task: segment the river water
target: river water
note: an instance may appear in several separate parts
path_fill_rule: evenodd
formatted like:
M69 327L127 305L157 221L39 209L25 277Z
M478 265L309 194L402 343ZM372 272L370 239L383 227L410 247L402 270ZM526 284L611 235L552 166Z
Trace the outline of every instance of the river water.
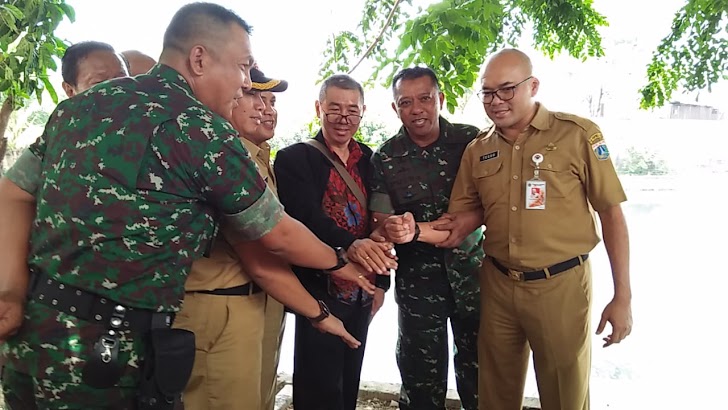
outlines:
M623 206L630 230L634 328L632 334L621 344L602 349L601 337L593 337L593 365L591 377L592 409L728 409L728 401L723 400L728 379L728 350L724 347L727 335L725 317L728 312L728 268L722 258L728 256L728 220L724 211L728 205L728 173L696 172L667 177L622 177L629 200ZM392 292L388 292L385 305L371 324L361 380L387 382L400 382L394 354L397 332L397 311ZM611 271L604 247L601 243L591 254L594 279L593 329L597 326L602 309L612 297ZM285 336L280 371L292 373L293 317L289 317L289 326ZM524 395L534 397L538 395L535 378L531 370ZM456 388L450 362L449 388Z

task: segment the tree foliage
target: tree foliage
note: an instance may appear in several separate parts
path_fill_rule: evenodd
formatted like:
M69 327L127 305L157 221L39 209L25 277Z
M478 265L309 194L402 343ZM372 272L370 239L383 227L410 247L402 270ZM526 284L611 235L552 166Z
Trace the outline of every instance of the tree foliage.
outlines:
M368 82L378 81L388 86L394 73L403 67L422 64L435 68L440 76L449 111L453 112L459 99L472 89L486 55L505 46L515 46L524 34L532 35L533 47L551 58L563 52L582 60L604 56L598 27L607 25L606 19L592 7L592 0L440 0L425 9L416 9L411 0L366 0L358 30L340 33L329 40L320 72L322 79L335 72L351 72L363 61L371 62L373 70ZM703 89L726 77L728 58L728 0L686 0L686 5L676 13L671 29L655 52L647 71L648 83L642 90L641 108L661 107L668 101L672 93L681 87L689 91Z
M626 175L664 175L669 173L669 169L665 161L654 152L644 149L640 149L633 147L629 147L625 155L618 156L615 162L615 167L618 173Z
M65 42L53 35L60 22L67 18L73 21L75 16L73 8L61 0L5 0L0 6L0 97L4 98L0 114L0 161L3 157L7 146L5 134L11 112L21 107L34 95L41 103L43 91L47 91L53 101L57 103L57 94L48 77L48 71L54 71L58 68L54 57L61 57L67 48Z
M681 88L690 91L708 89L721 79L728 79L728 0L688 0L686 5L679 10L674 17L670 33L664 38L653 55L652 61L647 68L648 84L639 91L643 96L640 104L643 109L662 106L670 100L673 92Z
M552 57L563 51L579 59L602 56L603 52L598 27L606 25L606 19L593 9L589 0L442 0L424 9L413 10L411 1L383 0L367 0L358 33L350 32L340 33L329 41L320 75L325 77L336 71L350 72L357 57L372 60L375 68L369 81L381 81L387 86L397 70L416 64L423 64L437 69L449 111L453 113L458 99L470 92L486 55L505 45L515 45L527 28L532 27L535 48ZM363 49L369 52L362 56Z

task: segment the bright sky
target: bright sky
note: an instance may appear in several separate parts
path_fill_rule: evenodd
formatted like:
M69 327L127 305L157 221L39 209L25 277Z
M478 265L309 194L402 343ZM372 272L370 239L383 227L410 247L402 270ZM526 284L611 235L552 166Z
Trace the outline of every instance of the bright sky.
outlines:
M294 132L313 117L319 66L326 41L335 31L356 29L363 0L268 0L260 2L226 1L218 2L232 9L253 25L253 51L263 71L268 75L289 80L290 89L278 98L280 117L278 134ZM630 118L647 114L637 112L638 90L643 84L644 72L652 51L668 30L673 14L684 4L684 0L595 0L595 8L607 16L611 26L604 29L605 47L611 45L609 38L633 40L634 46L621 46L616 50L607 49L607 60L613 59L609 66L595 62L582 63L567 57L551 61L533 52L536 74L541 80L540 98L551 109L585 114L584 89L597 94L602 85L612 102L607 105L606 115ZM96 40L110 43L119 51L136 48L156 58L160 54L163 33L174 12L189 1L172 0L158 1L128 0L114 3L94 0L67 0L76 10L76 23L62 23L57 35L70 41ZM391 95L386 89L380 88L367 92L367 118L397 127L397 119L390 107ZM487 124L481 105L473 97L453 118L480 126ZM701 103L719 105L728 101L728 87L723 83L712 96L701 94ZM427 6L433 0L414 0L415 5ZM521 46L527 51L532 41L526 37ZM368 73L356 71L354 76L364 80Z

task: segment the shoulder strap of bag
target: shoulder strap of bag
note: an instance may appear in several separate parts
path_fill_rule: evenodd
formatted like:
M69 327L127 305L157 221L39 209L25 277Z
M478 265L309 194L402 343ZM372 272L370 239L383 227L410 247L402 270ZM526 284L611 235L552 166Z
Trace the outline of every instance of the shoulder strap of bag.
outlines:
M325 145L314 139L310 139L305 142L318 150L330 161L341 176L350 190L354 195L363 207L367 207L367 203L364 194L353 178L340 161L335 159Z

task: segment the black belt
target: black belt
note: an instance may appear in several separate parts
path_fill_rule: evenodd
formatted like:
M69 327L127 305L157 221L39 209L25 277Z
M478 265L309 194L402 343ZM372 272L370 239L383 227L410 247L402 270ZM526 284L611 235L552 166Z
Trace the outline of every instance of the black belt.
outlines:
M504 266L494 258L490 258L494 266L503 274L519 281L527 281L545 279L563 272L567 270L580 265L589 258L589 254L584 254L556 264L542 270L522 272L511 269Z
M264 290L254 282L248 282L250 283L229 288L216 289L212 290L207 290L189 291L186 293L198 293L214 295L229 296L246 296L256 294Z
M126 310L119 328L121 330L132 330L144 333L153 327L170 327L174 317L174 313L165 312L159 313L151 310L130 308L104 297L67 284L62 283L44 274L34 274L29 289L29 298L61 312L66 313L89 322L106 326L110 321L117 306Z

